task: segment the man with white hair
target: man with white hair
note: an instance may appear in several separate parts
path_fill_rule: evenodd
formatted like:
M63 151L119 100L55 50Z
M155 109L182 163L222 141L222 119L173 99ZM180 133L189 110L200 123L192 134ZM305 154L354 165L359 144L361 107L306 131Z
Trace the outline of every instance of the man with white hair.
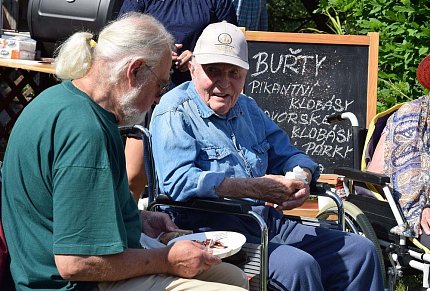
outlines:
M371 241L358 235L319 227L311 227L286 219L280 210L298 208L310 195L309 183L314 183L319 177L318 165L308 156L292 145L286 132L279 128L257 105L253 99L241 93L249 67L247 43L241 29L225 21L207 26L198 40L194 52L194 56L189 66L193 81L182 84L166 93L155 108L150 125L154 158L161 190L175 200L184 201L193 198L212 198L245 199L254 204L253 210L261 214L269 228L269 261L268 265L269 285L279 290L383 290L383 282L375 248ZM195 230L230 230L244 233L249 242L259 242L260 229L255 223L242 217L183 210L178 210L174 221L177 225ZM306 180L288 179L283 176L298 165L303 169ZM279 205L278 209L268 206L264 206L263 202L271 202Z
M45 289L54 290L244 290L249 284L240 268L225 263L213 256L200 244L190 241L180 241L168 247L156 249L142 249L139 241L142 231L152 237L178 228L166 215L161 213L139 212L128 188L123 143L117 126L133 124L142 121L146 111L159 97L169 79L173 38L157 20L144 14L131 13L106 26L99 35L97 45L88 32L79 32L70 37L62 46L56 59L56 74L63 82L44 91L26 107L13 128L4 158L2 194L2 220L11 259L10 269L17 290Z

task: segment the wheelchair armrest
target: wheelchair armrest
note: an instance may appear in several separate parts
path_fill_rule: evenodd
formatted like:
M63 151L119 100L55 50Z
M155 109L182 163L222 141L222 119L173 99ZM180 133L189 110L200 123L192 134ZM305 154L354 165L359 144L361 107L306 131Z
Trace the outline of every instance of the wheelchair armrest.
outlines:
M310 187L310 191L311 195L322 196L328 197L331 198L337 207L338 222L338 226L339 230L344 231L345 229L345 214L343 205L343 201L337 194L333 192L330 185L326 183L317 182L316 184L311 184Z
M312 184L310 186L310 191L311 195L321 196L325 196L326 191L331 189L330 185L326 183L316 182L318 183Z
M226 200L213 200L203 199L199 199L191 202L194 207L206 209L212 209L218 211L222 211L232 213L247 213L252 210L251 209L251 205L249 204Z
M317 183L313 185L311 183L310 188L310 193L311 195L328 197L332 199L339 209L344 207L343 206L343 201L337 194L332 191L332 186L327 183L317 182Z
M376 185L384 186L390 182L390 178L389 177L382 174L379 174L368 171L363 171L352 168L344 167L340 167L335 169L334 168L334 173L340 175L344 176L349 179L351 180L369 183Z
M249 203L232 200L220 199L193 199L189 201L174 201L164 194L158 194L154 202L151 203L149 207L150 209L155 205L178 206L178 207L194 209L216 212L230 213L235 214L247 214L251 210L251 206Z

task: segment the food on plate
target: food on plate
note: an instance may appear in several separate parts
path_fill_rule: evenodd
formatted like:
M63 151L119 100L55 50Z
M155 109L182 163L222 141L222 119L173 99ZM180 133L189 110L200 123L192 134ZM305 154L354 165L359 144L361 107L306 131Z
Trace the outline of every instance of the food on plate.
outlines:
M179 237L171 240L168 244L168 246L180 240L189 240L194 242L192 243L199 243L202 247L204 249L213 255L217 257L222 259L233 255L239 251L242 247L246 241L246 237L240 233L228 231L211 231L205 232L195 233Z
M193 232L192 230L186 230L178 229L175 231L164 233L162 234L159 239L162 243L167 245L168 242L173 239L178 237L190 234L194 233Z
M219 248L223 249L228 247L223 244L223 243L218 240L217 241L213 241L212 245L210 245L211 243L211 239L207 239L203 241L197 240L193 240L193 241L198 243L204 246L205 247L215 248Z

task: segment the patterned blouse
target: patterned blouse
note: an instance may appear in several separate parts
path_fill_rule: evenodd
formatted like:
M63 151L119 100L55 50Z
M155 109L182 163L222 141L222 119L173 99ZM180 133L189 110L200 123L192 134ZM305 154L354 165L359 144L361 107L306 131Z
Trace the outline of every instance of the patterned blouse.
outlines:
M420 220L422 209L430 206L430 94L406 103L399 108L388 120L385 130L386 138L384 153L384 171L391 178L391 182L395 199L399 202L401 208L407 221L406 225L396 227L391 230L392 232L410 237L418 237L420 226Z

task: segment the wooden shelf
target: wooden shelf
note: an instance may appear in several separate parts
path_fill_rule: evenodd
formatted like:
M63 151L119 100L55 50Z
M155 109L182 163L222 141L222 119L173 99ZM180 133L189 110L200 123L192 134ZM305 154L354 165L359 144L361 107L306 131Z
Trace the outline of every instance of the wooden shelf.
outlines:
M22 111L41 91L59 82L53 76L54 70L54 66L50 64L41 63L37 61L23 60L0 59L0 161L3 157L9 135L15 122Z
M308 200L300 207L292 210L288 210L284 211L284 214L289 215L301 216L308 217L315 217L318 213L318 201L316 200Z

